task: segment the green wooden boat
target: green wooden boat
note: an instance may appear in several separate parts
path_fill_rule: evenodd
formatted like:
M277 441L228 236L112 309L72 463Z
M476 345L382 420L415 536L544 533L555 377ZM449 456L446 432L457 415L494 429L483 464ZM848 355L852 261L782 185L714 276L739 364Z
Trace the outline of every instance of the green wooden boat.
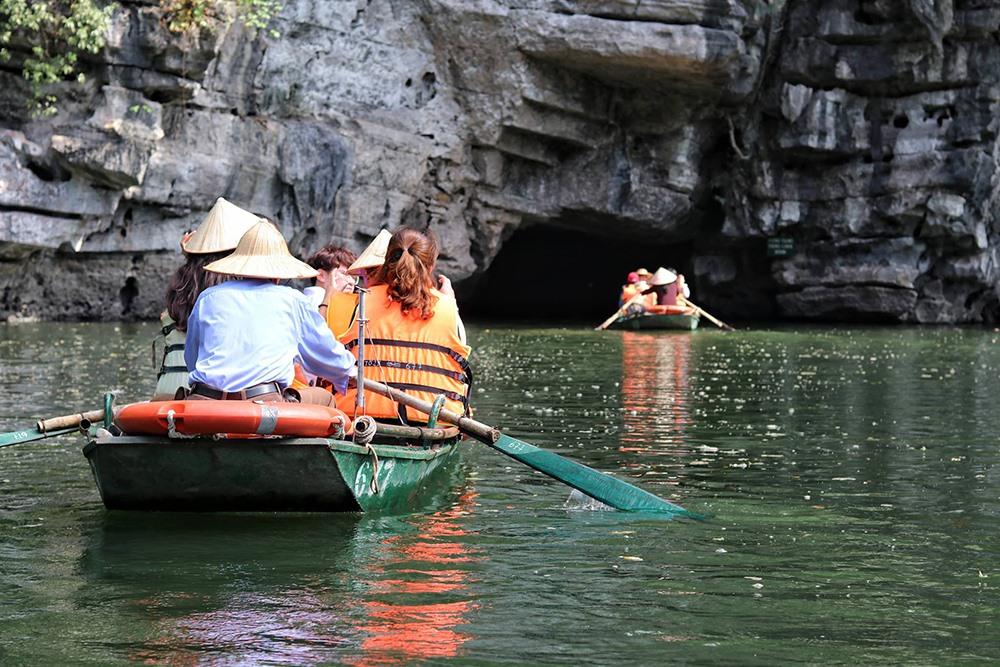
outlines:
M699 315L669 314L657 314L640 313L636 314L630 314L619 318L609 325L608 329L627 330L643 330L666 329L692 331L697 329L700 320Z
M428 442L372 443L370 447L339 439L321 438L282 438L226 439L115 435L104 429L95 429L83 452L90 464L104 505L111 510L199 511L340 512L403 511L419 505L422 495L434 490L437 474L457 459L459 435Z

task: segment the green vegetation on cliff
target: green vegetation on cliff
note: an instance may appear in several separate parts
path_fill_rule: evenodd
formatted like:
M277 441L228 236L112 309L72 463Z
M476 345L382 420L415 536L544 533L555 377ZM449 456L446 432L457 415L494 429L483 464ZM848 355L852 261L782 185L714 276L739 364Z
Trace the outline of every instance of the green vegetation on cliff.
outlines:
M0 0L0 62L10 62L14 57L11 50L20 50L18 61L24 78L30 84L31 94L28 102L32 115L41 116L55 114L57 98L51 91L52 85L68 80L85 81L85 76L79 64L82 53L96 54L104 48L111 17L122 6L118 1L88 0ZM249 29L266 30L272 19L283 7L278 0L160 0L164 22L171 31L178 34L212 29L228 16L227 5L235 6L237 16ZM276 37L278 33L272 29L268 33Z
M8 46L15 35L22 37L31 46L21 65L24 78L29 82L32 92L29 104L35 115L46 115L54 112L56 98L46 90L52 84L74 77L82 82L84 75L79 70L79 52L97 53L104 47L109 19L114 9L113 5L101 6L93 0L73 0L69 2L38 2L34 0L0 0L0 59L6 62L12 58Z

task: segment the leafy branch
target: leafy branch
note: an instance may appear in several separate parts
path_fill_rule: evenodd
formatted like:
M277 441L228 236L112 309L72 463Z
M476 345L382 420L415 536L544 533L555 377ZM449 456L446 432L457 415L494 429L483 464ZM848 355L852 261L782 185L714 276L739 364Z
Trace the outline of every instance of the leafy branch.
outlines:
M22 64L22 73L33 93L28 105L34 116L55 114L55 96L47 93L48 86L74 77L81 82L86 78L77 70L80 52L96 53L105 47L108 24L114 8L110 5L102 6L94 0L72 0L65 2L38 0L0 0L0 61L7 62L12 58L8 47L16 34L32 45Z
M283 7L279 0L160 0L167 26L173 33L185 33L196 32L210 27L224 15L224 4L235 5L238 17L245 26L256 31L267 31L270 36L276 38L281 35L269 25Z
M80 66L81 53L97 54L106 46L111 17L120 6L118 0L0 0L0 62L10 62L14 56L12 50L20 52L22 74L32 92L27 104L32 117L47 116L57 113L57 98L52 92L52 85L69 80L86 81ZM264 31L275 39L280 34L269 25L283 7L279 0L160 0L166 27L175 34L194 33L219 25L227 14L225 5L234 5L239 20L250 29L259 32ZM15 42L21 49L14 49Z

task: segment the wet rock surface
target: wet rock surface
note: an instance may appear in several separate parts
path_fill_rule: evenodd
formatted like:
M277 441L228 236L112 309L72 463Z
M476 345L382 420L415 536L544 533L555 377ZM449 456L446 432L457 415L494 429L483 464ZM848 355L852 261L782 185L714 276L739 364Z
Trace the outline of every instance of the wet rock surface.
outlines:
M114 18L108 49L87 66L88 83L65 86L58 116L40 121L24 114L24 85L12 71L0 71L0 318L100 319L153 317L160 309L167 276L181 260L177 241L221 195L277 222L300 255L334 239L358 249L381 228L405 224L432 228L442 240L441 268L459 282L460 295L475 301L477 284L514 233L539 225L592 235L593 255L580 257L581 266L601 261L601 240L691 249L680 263L701 302L733 317L948 322L998 319L998 182L997 105L1000 98L1000 0L774 0L359 0L331 2L293 0L275 23L281 37L266 39L222 18L211 32L180 38L167 32L155 7L127 0ZM615 296L594 291L602 306Z

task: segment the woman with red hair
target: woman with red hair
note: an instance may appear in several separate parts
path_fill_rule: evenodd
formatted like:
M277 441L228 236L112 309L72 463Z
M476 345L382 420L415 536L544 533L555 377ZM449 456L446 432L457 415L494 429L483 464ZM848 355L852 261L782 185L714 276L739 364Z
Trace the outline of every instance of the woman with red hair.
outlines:
M433 234L405 228L396 231L389 240L384 262L374 273L366 303L365 366L366 376L431 402L439 395L445 395L445 407L459 413L467 412L472 380L468 359L471 349L465 342L463 328L450 282L445 278L433 279L439 250ZM372 392L365 392L365 412L377 419L418 423L426 422L427 417ZM350 413L354 412L357 389L351 388L344 397L338 397L338 407ZM357 326L352 326L340 339L348 349L357 354Z

